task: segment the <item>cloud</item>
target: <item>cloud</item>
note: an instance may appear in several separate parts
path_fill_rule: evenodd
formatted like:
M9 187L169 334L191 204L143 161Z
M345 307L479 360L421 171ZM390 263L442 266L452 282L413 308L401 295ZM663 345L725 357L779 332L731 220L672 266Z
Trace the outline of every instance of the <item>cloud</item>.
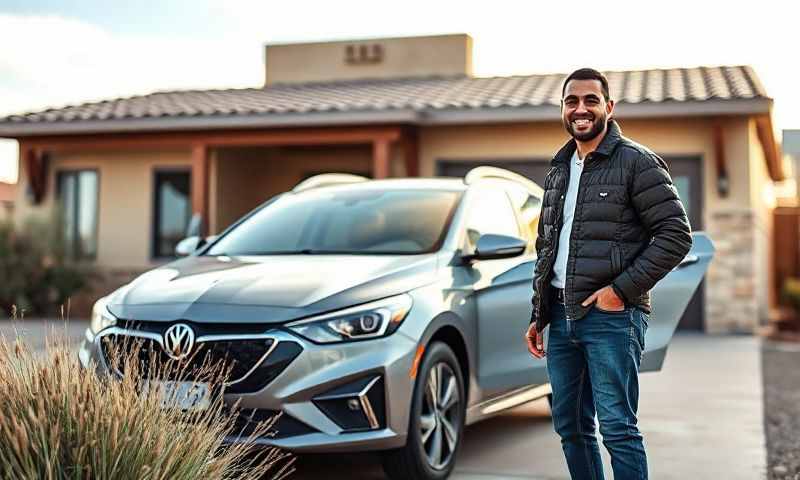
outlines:
M0 59L0 104L4 114L13 110L33 110L56 105L148 93L156 90L257 85L263 76L259 60L259 45L241 45L223 40L200 40L187 37L120 35L83 21L58 17L31 17L0 15L0 44L15 46L5 49Z
M0 14L0 115L172 89L250 87L263 83L263 43L466 32L474 38L474 71L478 76L562 72L586 65L604 69L618 69L731 64L753 64L775 102L776 126L799 128L793 112L799 104L793 89L800 72L800 63L788 60L783 46L794 45L794 15L788 2L762 0L758 8L737 9L715 2L675 0L654 18L641 2L630 0L603 3L575 1L567 8L556 2L414 0L386 5L364 0L268 2L261 0L208 0L177 7L170 2L162 9L157 3L146 7L165 15L142 15L129 23L148 21L148 33L126 25L125 32L76 18ZM15 161L0 150L0 176ZM208 10L196 13L194 8Z
M199 40L195 38L146 35L119 35L84 21L54 16L25 16L0 14L0 45L10 46L0 56L0 115L4 115L80 103L173 89L247 87L259 85L263 80L261 45L257 43L242 44L236 38ZM4 145L0 150L0 177L15 177L16 148L3 141Z

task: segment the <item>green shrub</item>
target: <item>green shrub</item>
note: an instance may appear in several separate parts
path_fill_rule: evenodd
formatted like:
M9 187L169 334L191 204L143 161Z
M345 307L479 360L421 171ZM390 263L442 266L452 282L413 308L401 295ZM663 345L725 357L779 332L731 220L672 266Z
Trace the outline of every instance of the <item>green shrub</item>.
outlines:
M796 311L800 311L800 279L792 277L789 277L784 280L781 291L781 300L792 306Z
M27 315L56 315L63 306L68 305L70 297L88 287L91 281L99 277L90 264L70 262L65 258L57 224L36 220L29 220L20 230L15 230L10 223L0 223L0 295L0 307L8 316L13 305Z
M96 374L93 369L83 370L66 344L48 341L46 354L41 358L27 349L19 339L11 343L0 337L0 477L12 479L230 479L283 478L294 470L294 456L276 448L262 448L254 453L253 443L256 436L266 433L275 420L259 425L253 435L234 445L224 446L223 438L236 434L234 419L236 407L225 407L220 396L214 396L207 409L186 411L163 407L157 390L142 392L140 383L136 379L135 350L126 357L115 353L116 362L128 362L123 378ZM211 376L221 373L209 370Z

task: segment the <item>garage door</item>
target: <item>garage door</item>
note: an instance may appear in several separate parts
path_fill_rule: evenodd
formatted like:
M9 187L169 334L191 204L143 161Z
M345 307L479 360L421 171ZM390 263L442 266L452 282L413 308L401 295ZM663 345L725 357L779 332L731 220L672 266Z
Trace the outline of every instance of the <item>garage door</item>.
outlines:
M493 166L509 170L524 176L532 180L541 186L544 182L545 177L550 168L550 160L492 160L478 161L472 160L468 161L458 160L439 160L437 163L437 175L442 176L447 176L464 177L469 170L477 166L484 165Z

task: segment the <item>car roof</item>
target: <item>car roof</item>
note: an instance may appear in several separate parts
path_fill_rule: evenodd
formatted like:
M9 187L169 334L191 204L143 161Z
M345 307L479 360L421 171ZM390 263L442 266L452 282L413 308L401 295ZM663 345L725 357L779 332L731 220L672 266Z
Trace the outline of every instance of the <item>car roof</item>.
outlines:
M304 191L320 191L324 190L331 191L354 190L391 189L421 189L455 191L464 191L469 187L461 177L418 177L416 178L395 178L373 179L348 183L343 183L317 186Z
M333 173L319 174L308 178L302 181L293 188L290 192L297 193L310 190L317 191L324 189L329 192L383 189L389 190L412 189L419 189L437 191L455 191L462 192L474 185L482 184L486 181L498 181L515 183L541 197L544 191L538 184L519 174L501 168L490 166L476 166L468 172L465 177L446 176L426 177L410 177L373 179L363 176L344 173Z

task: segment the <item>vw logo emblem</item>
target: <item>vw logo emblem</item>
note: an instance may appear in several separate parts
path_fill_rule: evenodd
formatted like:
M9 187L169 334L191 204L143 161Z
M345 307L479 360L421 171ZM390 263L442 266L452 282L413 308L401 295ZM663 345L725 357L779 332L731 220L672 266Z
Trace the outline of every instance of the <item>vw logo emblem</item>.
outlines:
M168 356L175 360L180 360L188 356L192 351L195 341L195 335L193 329L187 325L178 323L172 326L167 329L163 336L164 344L164 349Z

